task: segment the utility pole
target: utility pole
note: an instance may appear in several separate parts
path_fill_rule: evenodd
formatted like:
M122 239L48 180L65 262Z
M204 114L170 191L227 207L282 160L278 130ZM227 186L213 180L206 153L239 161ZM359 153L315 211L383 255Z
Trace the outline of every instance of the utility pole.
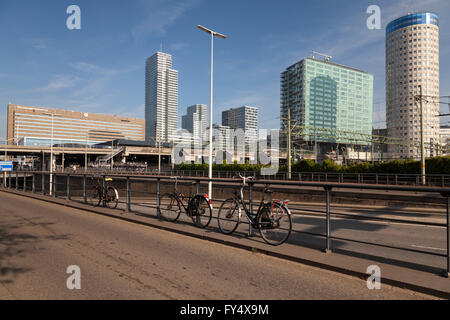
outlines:
M288 141L287 145L288 149L287 152L288 170L288 178L290 181L291 177L291 116L290 109L288 109Z
M426 178L425 174L426 174L425 162L425 158L424 137L424 122L423 101L423 94L422 87L423 86L419 85L420 93L420 102L421 122L421 177L422 185L426 185Z

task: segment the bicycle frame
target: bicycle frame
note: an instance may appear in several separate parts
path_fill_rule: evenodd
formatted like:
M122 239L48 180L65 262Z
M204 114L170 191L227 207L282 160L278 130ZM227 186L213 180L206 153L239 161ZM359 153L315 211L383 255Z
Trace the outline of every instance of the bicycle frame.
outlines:
M189 196L186 196L182 193L178 191L177 186L178 182L177 177L174 177L175 181L175 185L174 190L172 193L173 195L176 199L178 203L182 205L183 208L185 213L190 216L190 213L188 209L191 199L193 199L192 192L192 188ZM185 200L187 204L186 206L185 204Z
M243 190L245 186L243 183L240 188L239 195L235 195L235 197L234 197L237 201L243 208L248 220L253 224L257 223L256 222L256 216L258 215L253 213L253 210L251 212L250 207L252 210L252 204L253 200L249 200L249 206L248 208L244 200ZM258 213L261 209L264 204L265 198L265 196L263 196L259 204L258 210L256 212ZM239 218L241 218L242 214L240 208L239 209ZM248 183L251 184L251 182Z
M249 206L248 208L244 200L243 190L245 186L244 182L240 188L239 194L235 193L234 197L235 199L243 208L247 218L251 224L255 226L256 224L256 219L258 215L265 203L265 196L264 194L259 204L258 209L255 215L253 211L254 210L249 210L252 209L253 200L249 200ZM271 201L272 209L272 213L273 211L273 207L276 202L286 209L289 215L291 215L291 214L290 210L286 207L287 201L273 200ZM242 213L239 205L239 220L242 216ZM254 183L252 182L248 182L249 185Z

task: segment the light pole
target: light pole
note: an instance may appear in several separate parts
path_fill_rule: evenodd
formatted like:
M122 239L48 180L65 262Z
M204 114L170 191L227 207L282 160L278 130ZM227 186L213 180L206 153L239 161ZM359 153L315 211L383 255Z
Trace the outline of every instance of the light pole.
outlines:
M214 36L224 39L228 38L224 35L206 28L200 25L196 26L201 30L205 31L211 35L211 57L210 80L210 97L209 132L209 176L208 174L209 179L212 179L212 153L213 119L213 42ZM208 186L208 194L211 200L212 198L212 181L209 181Z
M54 118L55 114L53 112L51 113L44 113L44 115L50 115L51 117L51 146L50 165L50 174L49 191L49 195L52 195L53 189L53 145L54 127Z

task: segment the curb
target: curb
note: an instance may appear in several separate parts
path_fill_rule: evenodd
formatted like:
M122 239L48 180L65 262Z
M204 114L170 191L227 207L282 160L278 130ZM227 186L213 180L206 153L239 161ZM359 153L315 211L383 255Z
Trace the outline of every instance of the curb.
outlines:
M213 242L244 250L263 254L281 259L299 263L305 265L339 273L359 278L363 280L367 279L369 275L361 272L328 264L310 260L294 256L276 252L269 249L264 249L248 245L222 239L177 228L169 227L149 222L146 222L109 213L106 210L116 210L127 213L125 210L117 209L109 209L105 208L105 210L91 208L85 208L86 205L80 203L76 204L69 200L58 198L53 198L21 191L11 190L0 188L0 192L8 193L67 207L85 211L120 220L157 229L175 233L199 239ZM383 283L391 286L414 291L444 299L450 299L450 292L441 291L431 288L393 279L383 278ZM144 216L153 220L164 221L154 216Z

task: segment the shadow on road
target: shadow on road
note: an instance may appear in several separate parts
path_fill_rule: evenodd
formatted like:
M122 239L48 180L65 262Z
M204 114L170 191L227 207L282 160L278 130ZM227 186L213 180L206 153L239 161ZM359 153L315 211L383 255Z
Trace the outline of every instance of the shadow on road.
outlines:
M56 241L69 239L68 235L62 235L46 232L46 235L38 236L35 234L42 234L42 228L48 231L50 225L55 223L44 221L39 217L28 219L13 215L13 213L3 208L0 213L1 218L0 223L0 284L7 284L12 283L21 274L29 272L33 270L29 265L29 262L25 267L23 259L29 255L41 250L46 241Z

